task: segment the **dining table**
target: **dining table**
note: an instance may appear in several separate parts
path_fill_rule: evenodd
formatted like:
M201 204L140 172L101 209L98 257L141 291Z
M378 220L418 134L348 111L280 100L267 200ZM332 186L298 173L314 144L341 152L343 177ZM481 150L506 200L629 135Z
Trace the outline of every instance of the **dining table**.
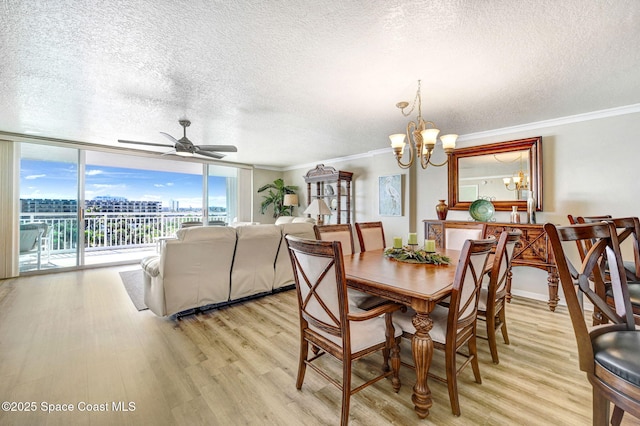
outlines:
M421 418L426 418L433 403L427 379L434 348L433 342L429 334L433 324L429 315L437 304L451 294L456 269L460 254L460 250L437 249L436 253L446 256L450 259L449 264L439 264L411 263L397 260L385 256L383 249L351 254L344 256L344 265L348 287L405 305L414 309L416 313L412 321L416 330L413 336L411 345L416 374L416 383L413 389L412 400L417 415Z

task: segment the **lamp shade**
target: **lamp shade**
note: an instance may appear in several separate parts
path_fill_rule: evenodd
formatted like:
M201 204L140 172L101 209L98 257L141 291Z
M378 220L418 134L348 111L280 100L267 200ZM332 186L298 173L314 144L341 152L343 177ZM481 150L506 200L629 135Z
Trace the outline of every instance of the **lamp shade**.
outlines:
M298 206L299 203L297 194L286 194L284 195L283 204L285 206Z
M314 199L309 206L305 209L304 214L316 215L331 215L331 211L325 202L321 199Z

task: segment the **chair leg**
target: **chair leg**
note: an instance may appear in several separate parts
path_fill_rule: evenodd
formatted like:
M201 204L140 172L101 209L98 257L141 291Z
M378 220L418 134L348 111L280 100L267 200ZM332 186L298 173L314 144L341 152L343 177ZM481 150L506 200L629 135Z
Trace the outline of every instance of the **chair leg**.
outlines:
M299 391L301 388L303 383L306 370L306 364L305 362L307 358L308 354L309 347L307 340L302 339L300 346L299 363L297 380L296 387Z
M457 377L456 354L455 347L445 349L445 364L447 384L452 413L457 416L461 415L457 389Z
M501 329L502 334L504 342L508 345L510 344L507 330L506 317L505 309L504 308L500 311L499 316L500 320L502 324Z
M394 339L394 343L391 352L391 362L393 374L392 375L392 384L393 388L396 393L400 391L401 384L399 376L399 372L401 364L400 349L400 343L401 337L399 337Z
M593 426L608 426L609 422L610 402L606 398L602 392L594 386L592 392L593 396L592 421Z
M479 364L477 353L477 346L476 342L477 342L475 334L469 339L468 345L469 349L469 354L472 358L471 359L471 364L475 379L476 383L481 384L482 382L480 373ZM454 366L455 368L455 363Z
M492 360L494 364L499 364L499 360L497 348L496 325L496 320L495 316L491 315L486 315L486 327L487 337L490 349Z
M350 403L351 389L351 360L350 355L343 360L343 372L342 395L341 420L341 426L345 426L348 424L349 416Z
M619 426L622 420L624 414L624 410L617 406L614 406L614 410L611 419L611 425L614 426Z

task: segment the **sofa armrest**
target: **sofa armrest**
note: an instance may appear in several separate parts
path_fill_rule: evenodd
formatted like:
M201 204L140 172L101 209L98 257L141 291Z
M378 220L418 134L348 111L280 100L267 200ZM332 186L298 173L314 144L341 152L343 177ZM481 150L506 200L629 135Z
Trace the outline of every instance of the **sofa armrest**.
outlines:
M146 257L141 260L141 267L145 273L152 277L157 277L160 273L160 255L154 255Z

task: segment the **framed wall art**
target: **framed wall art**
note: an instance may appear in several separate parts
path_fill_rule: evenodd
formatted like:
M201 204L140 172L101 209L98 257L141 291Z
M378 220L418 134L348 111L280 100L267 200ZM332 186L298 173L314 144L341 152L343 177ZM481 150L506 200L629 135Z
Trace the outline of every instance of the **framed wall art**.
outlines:
M379 216L403 216L403 197L402 174L395 174L397 175L381 176L379 178Z

